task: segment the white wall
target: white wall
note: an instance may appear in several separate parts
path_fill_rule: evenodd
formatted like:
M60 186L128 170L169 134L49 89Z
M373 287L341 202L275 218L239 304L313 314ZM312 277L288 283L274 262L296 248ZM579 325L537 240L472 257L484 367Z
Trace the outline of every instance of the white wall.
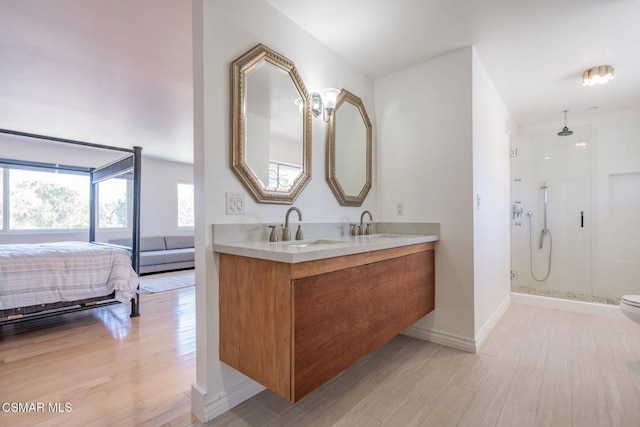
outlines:
M228 1L205 1L206 9L203 16L206 34L205 67L208 73L205 85L209 85L206 94L207 125L213 127L205 142L211 153L204 160L207 168L211 168L215 184L207 194L209 220L218 223L245 223L268 222L281 223L287 208L281 205L256 203L230 168L230 63L258 43L262 43L293 61L307 88L315 90L326 87L346 88L362 98L368 111L373 111L373 82L354 69L345 61L261 0ZM305 222L345 221L347 215L354 221L364 209L372 210L376 202L376 192L372 190L361 208L341 207L325 181L325 123L318 118L313 118L312 141L312 180L293 204L302 210ZM246 196L245 215L225 215L225 192L244 192ZM200 50L203 42L198 40Z
M474 331L473 174L472 137L472 49L468 47L375 80L376 118L378 124L379 164L379 197L383 220L390 222L440 222L441 233L436 252L436 310L415 326L440 334L451 341L459 340L468 344L474 343ZM396 203L404 203L405 211L404 216L396 216Z
M474 209L474 290L475 338L479 347L510 301L510 176L509 151L510 147L509 116L506 107L488 75L474 48L473 51L473 184L476 201Z
M193 229L178 229L178 218L177 183L194 183L194 168L191 164L166 161L143 157L142 166L141 211L141 236L186 235L193 235Z
M468 47L375 80L376 111L380 149L379 198L384 221L437 222L441 223L441 234L436 253L436 310L414 325L408 333L428 338L434 341L473 351L477 350L510 302L509 142L508 135L509 116L505 106L473 48ZM405 213L401 216L396 214L396 203L404 203ZM478 208L477 195L481 200Z
M263 43L293 61L308 89L319 89L327 87L345 88L362 98L367 110L373 111L373 82L261 0L196 0L193 5L194 29L194 115L196 194L196 230L196 254L197 376L192 392L193 412L205 420L260 390L245 377L218 361L218 278L217 262L211 250L211 223L282 223L288 206L255 203L230 167L230 63L258 43ZM312 140L312 179L294 204L302 210L304 222L340 222L355 221L364 209L372 210L376 221L376 191L372 190L361 208L340 207L326 182L324 174L325 150L325 123L314 118ZM225 192L244 192L246 196L245 215L226 216L225 211Z

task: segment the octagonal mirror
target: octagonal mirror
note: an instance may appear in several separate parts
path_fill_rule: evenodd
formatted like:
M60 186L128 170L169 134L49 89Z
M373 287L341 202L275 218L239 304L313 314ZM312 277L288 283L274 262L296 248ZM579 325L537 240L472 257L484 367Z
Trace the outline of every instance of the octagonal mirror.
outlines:
M361 206L365 199L371 187L372 149L372 127L362 100L343 88L337 98L336 107L328 122L327 137L327 181L340 205L347 206Z
M311 178L311 116L308 92L292 61L263 45L260 44L232 62L232 169L258 202L292 204Z

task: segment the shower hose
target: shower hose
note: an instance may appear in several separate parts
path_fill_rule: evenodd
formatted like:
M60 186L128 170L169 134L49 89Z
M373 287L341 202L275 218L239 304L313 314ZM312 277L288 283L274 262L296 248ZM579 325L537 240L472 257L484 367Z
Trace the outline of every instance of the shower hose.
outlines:
M529 215L529 235L530 269L531 274L532 278L538 282L543 282L547 280L550 274L551 268L551 258L553 243L551 232L546 228L542 230L541 235L541 247L544 240L544 236L546 233L549 237L550 242L550 246L548 260L548 268L545 276L541 279L537 278L534 272L533 267L532 244L532 215Z

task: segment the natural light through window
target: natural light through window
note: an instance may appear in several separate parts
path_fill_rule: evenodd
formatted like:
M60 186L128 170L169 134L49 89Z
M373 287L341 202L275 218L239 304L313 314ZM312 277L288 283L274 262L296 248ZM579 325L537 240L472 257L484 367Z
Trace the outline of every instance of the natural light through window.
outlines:
M127 204L127 188L128 180L119 178L103 181L98 184L98 202L99 217L98 228L127 228L128 209Z
M277 191L289 191L291 187L302 174L302 168L298 166L285 164L281 163L269 162L269 184L266 190Z
M89 177L75 174L16 169L9 169L9 209L10 215L9 228L16 230L72 229L89 228Z
M0 170L0 230L4 230L4 199L3 195L4 191L4 171L1 167Z
M194 188L193 184L179 183L177 184L178 216L178 227L194 227Z

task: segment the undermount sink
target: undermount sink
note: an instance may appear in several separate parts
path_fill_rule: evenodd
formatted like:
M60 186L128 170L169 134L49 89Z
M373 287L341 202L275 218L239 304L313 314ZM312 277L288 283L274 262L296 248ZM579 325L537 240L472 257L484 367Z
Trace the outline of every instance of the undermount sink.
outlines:
M400 234L372 234L370 235L364 235L358 236L356 237L363 238L399 238L404 236Z
M277 242L277 244L284 245L292 247L298 247L300 248L312 246L336 244L345 243L344 241L340 240L320 239L315 240L301 241L293 241Z

